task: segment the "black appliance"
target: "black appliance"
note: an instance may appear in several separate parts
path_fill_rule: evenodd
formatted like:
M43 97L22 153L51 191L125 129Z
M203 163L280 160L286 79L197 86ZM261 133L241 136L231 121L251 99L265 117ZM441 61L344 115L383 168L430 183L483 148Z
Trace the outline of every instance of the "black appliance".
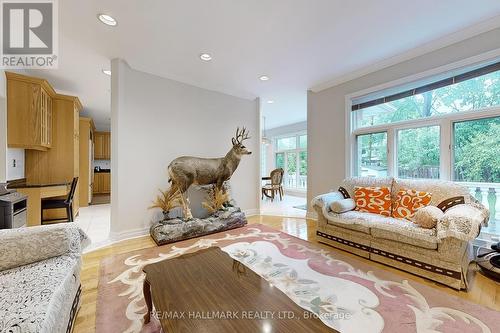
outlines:
M491 245L491 251L482 253L477 255L476 261L477 263L485 274L499 281L500 281L500 242L495 244Z

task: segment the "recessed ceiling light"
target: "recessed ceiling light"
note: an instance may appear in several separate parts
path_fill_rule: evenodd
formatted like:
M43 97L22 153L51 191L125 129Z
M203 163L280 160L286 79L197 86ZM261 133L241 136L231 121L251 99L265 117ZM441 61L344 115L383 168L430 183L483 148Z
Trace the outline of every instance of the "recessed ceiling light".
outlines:
M115 26L117 25L117 21L112 17L110 15L104 14L98 14L98 19L103 23L109 26Z
M258 78L262 81L266 81L270 80L270 77L266 76L267 75L263 75Z
M201 55L200 53L200 59L204 61L208 61L212 60L212 56L210 54L206 53L202 53Z
M111 70L107 70L104 69L103 68L102 73L106 75L111 76Z
M269 104L273 104L274 102L274 100L268 100L267 103Z

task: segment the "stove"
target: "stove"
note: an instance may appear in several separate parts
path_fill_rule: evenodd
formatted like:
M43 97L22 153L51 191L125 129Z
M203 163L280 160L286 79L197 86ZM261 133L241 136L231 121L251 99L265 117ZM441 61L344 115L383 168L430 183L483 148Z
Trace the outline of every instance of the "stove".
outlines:
M15 191L7 190L4 186L0 186L0 229L9 229L23 227L27 225L27 196Z

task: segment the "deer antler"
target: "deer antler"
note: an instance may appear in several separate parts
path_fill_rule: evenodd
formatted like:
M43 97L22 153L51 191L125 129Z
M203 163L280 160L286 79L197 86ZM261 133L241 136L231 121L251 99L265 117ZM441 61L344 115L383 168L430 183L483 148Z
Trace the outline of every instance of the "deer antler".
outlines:
M240 131L239 127L237 127L236 133L236 137L232 139L233 145L236 143L240 144L245 140L249 139L251 138L247 135L249 134L245 127L244 126L241 132Z

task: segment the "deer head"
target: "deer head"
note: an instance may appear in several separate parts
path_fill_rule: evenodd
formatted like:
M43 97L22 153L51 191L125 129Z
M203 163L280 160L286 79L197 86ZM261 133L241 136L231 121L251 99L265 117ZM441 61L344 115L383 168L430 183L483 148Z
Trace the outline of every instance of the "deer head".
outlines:
M236 136L232 138L233 150L236 154L240 156L243 155L247 155L251 154L251 152L247 150L247 148L243 145L243 141L249 139L248 132L245 128L244 126L240 133L240 131L239 126L236 131Z

